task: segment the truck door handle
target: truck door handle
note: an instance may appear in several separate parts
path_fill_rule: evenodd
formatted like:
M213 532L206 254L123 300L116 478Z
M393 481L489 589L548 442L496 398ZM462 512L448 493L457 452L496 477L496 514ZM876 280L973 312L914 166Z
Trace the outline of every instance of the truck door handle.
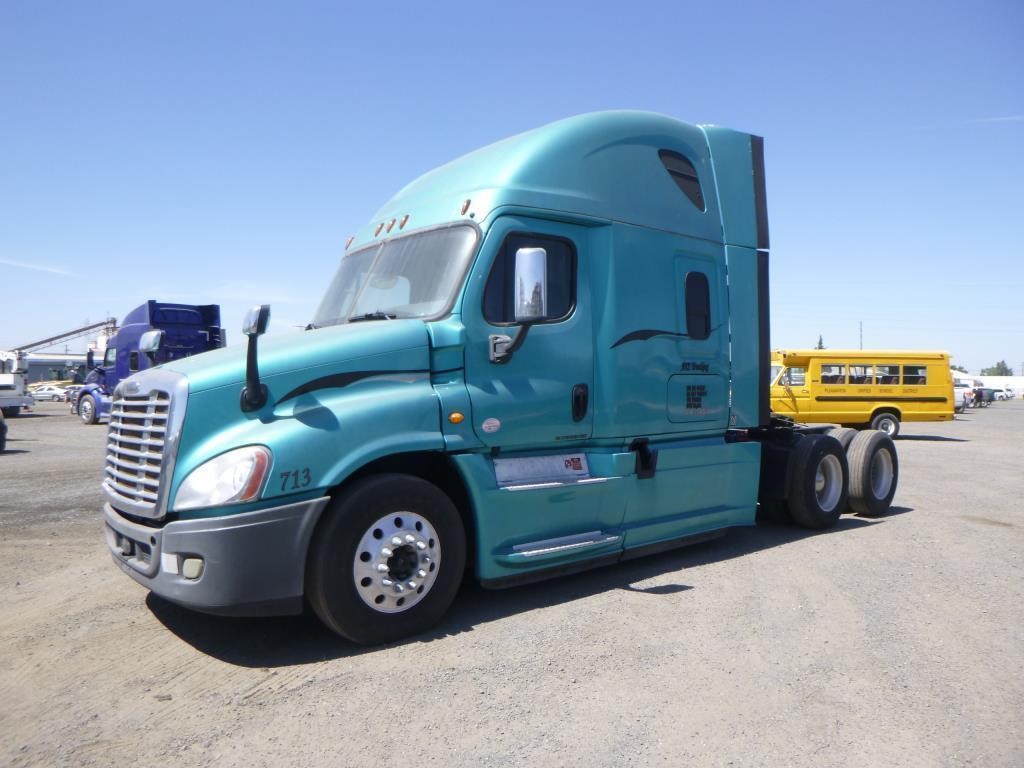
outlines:
M589 392L588 384L581 384L574 385L572 392L572 414L574 422L580 422L586 415L588 410Z

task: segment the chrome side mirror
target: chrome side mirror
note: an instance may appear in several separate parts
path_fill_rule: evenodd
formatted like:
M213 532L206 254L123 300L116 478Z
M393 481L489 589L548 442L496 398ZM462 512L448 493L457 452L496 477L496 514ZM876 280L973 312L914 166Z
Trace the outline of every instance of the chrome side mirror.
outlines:
M515 288L514 313L515 321L521 323L533 322L544 319L547 315L547 265L545 248L518 248L515 259Z
M163 346L165 332L162 330L150 330L141 335L139 343L139 350L147 355L154 353Z
M264 334L269 324L270 314L270 305L255 305L247 312L243 322L243 332L246 336L251 337L258 336Z

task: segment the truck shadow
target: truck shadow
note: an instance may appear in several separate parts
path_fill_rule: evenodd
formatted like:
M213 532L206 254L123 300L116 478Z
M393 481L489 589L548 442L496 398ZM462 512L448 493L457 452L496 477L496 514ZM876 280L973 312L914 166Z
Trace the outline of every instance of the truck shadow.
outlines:
M897 442L911 441L934 442L971 442L968 439L942 436L928 435L901 435L896 438Z
M790 543L814 535L851 535L885 520L844 515L832 530L817 533L789 525L761 523L754 527L732 529L723 537L709 542L533 584L497 591L486 590L468 575L449 612L438 626L424 634L385 646L365 647L349 643L327 630L311 613L301 616L265 618L228 618L195 613L149 593L146 602L154 617L179 638L201 652L222 661L242 667L270 668L354 657L395 646L432 642L474 630L477 626L533 610L571 602L618 588L656 598L666 598L694 589L692 585L676 583L637 587L637 583L668 575L683 577L685 570L746 555ZM889 514L906 513L912 509L893 507Z

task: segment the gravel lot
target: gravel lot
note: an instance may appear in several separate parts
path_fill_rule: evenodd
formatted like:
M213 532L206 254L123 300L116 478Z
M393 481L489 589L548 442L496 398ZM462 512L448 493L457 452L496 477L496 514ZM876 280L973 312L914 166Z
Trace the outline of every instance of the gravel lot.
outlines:
M0 460L0 765L91 766L160 763L189 766L544 765L1024 766L1024 518L1023 401L1001 403L940 425L907 424L897 441L902 473L893 511L882 519L844 517L837 529L820 535L776 524L736 530L714 542L560 580L494 593L466 583L446 621L430 636L371 650L337 640L311 618L229 620L193 614L150 596L111 563L101 536L99 485L105 427L83 427L56 403L11 420L9 450Z

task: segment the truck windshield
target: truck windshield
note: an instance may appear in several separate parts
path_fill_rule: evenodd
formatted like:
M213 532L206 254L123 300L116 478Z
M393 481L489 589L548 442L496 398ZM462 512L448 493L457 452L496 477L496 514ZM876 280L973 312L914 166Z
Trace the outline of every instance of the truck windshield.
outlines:
M321 327L362 320L381 320L397 318L435 318L449 310L475 249L478 231L472 226L454 225L449 227L424 231L376 243L345 255L314 316L312 327Z

